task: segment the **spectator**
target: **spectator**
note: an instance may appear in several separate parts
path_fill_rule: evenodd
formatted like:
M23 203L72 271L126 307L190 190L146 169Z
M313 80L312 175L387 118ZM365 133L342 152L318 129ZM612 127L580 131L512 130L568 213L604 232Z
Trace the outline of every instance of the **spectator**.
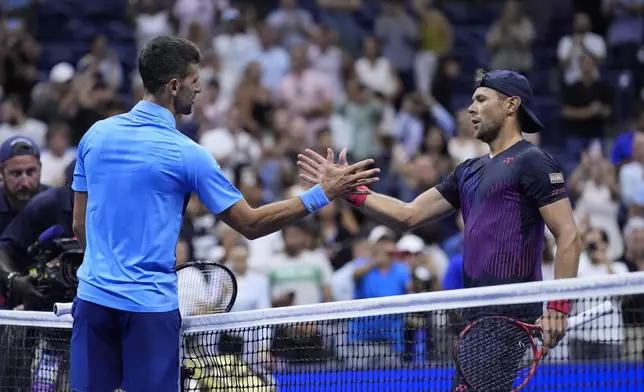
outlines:
M419 31L420 49L416 55L414 65L416 84L416 89L426 95L430 95L433 90L432 83L441 57L450 52L452 48L453 38L452 28L448 20L442 11L437 7L434 0L414 0L413 6L420 22Z
M98 35L92 41L90 48L90 52L82 58L77 65L77 69L82 70L89 70L101 76L97 77L113 90L118 90L121 86L123 82L123 70L117 52L109 48L109 40L107 36L103 35Z
M620 168L619 175L619 182L622 200L624 205L627 207L631 207L638 196L637 194L644 183L644 134L637 133L633 139L633 160L630 162L625 164Z
M235 105L240 111L241 127L252 135L259 137L269 124L273 109L273 103L271 99L271 91L262 84L262 76L263 70L259 62L251 61L246 67L237 88L235 99Z
M199 139L199 143L211 153L219 163L223 169L229 173L238 165L255 162L260 158L261 152L261 148L257 140L247 132L241 128L241 111L236 107L232 107L227 113L225 126L209 130L204 131Z
M40 83L33 88L32 95L32 102L29 112L29 116L40 121L47 123L60 119L66 120L70 120L74 118L78 111L78 97L77 90L74 85L75 69L71 64L63 62L57 64L50 70L48 81Z
M260 50L256 60L262 65L262 84L274 92L280 81L290 71L290 58L288 52L277 44L277 33L275 29L267 25L262 25L259 30L259 36Z
M382 106L378 100L373 97L366 87L358 79L352 79L347 82L347 101L336 105L334 112L334 116L331 118L330 127L333 137L333 141L335 146L348 149L352 154L355 159L360 160L374 156L376 150L376 146L373 142L378 132L377 127L381 118L381 111Z
M197 97L193 109L194 119L200 123L200 130L217 128L224 125L227 112L227 103L220 99L220 93L219 84L214 75L211 79L205 78L203 79L205 80L202 91Z
M574 15L573 28L573 34L562 37L559 42L557 50L557 55L561 66L564 71L564 79L567 85L573 84L581 80L582 76L580 66L580 61L582 54L591 57L598 65L602 63L606 56L606 44L603 37L592 32L592 28L590 19L588 15L584 13L579 12Z
M157 36L172 35L173 29L171 22L171 16L169 10L161 7L159 2L155 0L143 0L139 2L129 2L128 14L135 29L135 36L138 52L142 49L144 45Z
M435 126L430 126L425 135L422 151L423 154L429 156L431 159L439 177L443 177L453 170L455 166L453 158L449 155L447 140L439 128Z
M290 50L293 46L299 46L306 42L307 39L315 35L316 27L312 15L307 11L298 7L298 0L280 0L280 7L269 14L266 19L266 23L270 26L276 29L279 33L281 45Z
M401 87L399 78L391 62L381 54L380 45L377 38L373 36L367 36L363 41L363 56L356 61L354 65L354 70L358 78L363 84L376 93L388 100L392 100L399 94Z
M623 69L631 69L635 70L639 65L637 54L641 43L644 32L644 22L642 19L642 13L644 10L639 0L603 0L603 10L606 16L611 17L611 22L607 34L607 41L612 53L611 54L612 60L617 67Z
M280 82L277 89L277 104L284 107L294 116L301 116L307 120L308 128L307 141L312 144L316 132L328 127L328 117L332 109L332 102L335 95L333 88L333 83L325 74L312 70L308 64L307 50L305 46L301 45L291 48L291 71Z
M196 23L204 29L207 35L214 34L214 24L216 15L229 8L230 0L176 0L173 5L172 12L173 17L177 19L178 34L185 37L188 33L189 27L192 23Z
M336 271L352 259L352 238L359 233L360 228L357 220L351 208L347 205L342 203L333 202L317 212L316 216L320 231L321 240L326 256L330 261Z
M265 266L271 285L272 302L274 307L310 304L333 301L332 294L330 287L333 268L328 259L320 254L311 252L307 249L309 244L312 233L310 222L306 222L289 226L282 231L284 243L284 252L273 257Z
M408 159L410 159L418 154L422 148L424 131L424 125L420 117L424 108L424 103L421 95L417 93L409 93L404 98L400 110L396 116L394 133L398 141L402 145Z
M623 252L623 243L618 223L618 217L620 206L620 191L614 167L602 156L584 152L580 166L573 172L568 181L570 191L576 199L576 203L574 212L577 217L586 217L590 227L605 231L609 239L606 251L609 257L617 259Z
M507 69L516 71L521 73L528 74L532 71L533 65L532 44L535 38L535 30L533 25L529 18L525 15L519 3L515 0L507 0L504 5L500 19L493 23L487 35L487 45L493 56L491 64L491 69Z
M308 57L312 69L326 75L329 80L333 82L333 87L335 92L334 101L338 101L342 99L344 95L344 89L342 77L342 68L344 64L344 54L342 50L333 43L336 41L336 32L327 27L321 27L313 42L308 49Z
M65 182L66 175L65 171L69 164L76 159L76 148L70 147L70 131L69 126L65 123L54 123L49 126L47 137L47 149L43 150L41 156L41 183L53 187L62 186Z
M218 79L221 89L220 93L223 100L229 102L234 100L236 88L247 66L260 52L260 47L259 42L256 36L248 31L238 10L230 8L222 13L222 20L224 24L224 32L216 36L211 43L219 62L219 68Z
M14 19L11 24L10 22L3 23L2 30L0 34L0 46L4 49L0 55L0 78L5 96L16 95L22 107L29 107L31 99L31 91L37 81L37 62L40 51L40 46L36 40L29 34L23 21Z
M0 123L0 143L5 141L14 136L25 136L31 139L40 147L45 147L47 129L46 125L40 121L28 117L25 113L23 105L19 96L15 95L10 95L3 100L2 105L2 123Z
M581 80L565 88L563 92L562 113L566 134L566 151L578 163L582 151L590 145L592 141L601 139L604 134L605 128L612 113L613 93L609 85L600 79L595 61L590 56L582 55L580 61Z
M456 114L457 127L456 136L448 141L448 150L449 154L454 160L454 164L459 164L468 159L482 156L489 153L489 147L484 143L474 137L474 127L471 118L466 109L461 109Z
M447 55L439 60L437 72L432 83L432 95L438 103L448 110L454 111L453 102L452 100L454 91L457 90L458 84L458 80L462 72L462 66L460 61L455 56Z
M590 360L620 358L621 343L624 339L622 331L622 323L621 316L617 311L608 316L593 321L585 328L569 331L569 342L570 356L572 360ZM613 260L607 253L608 234L599 230L591 230L584 235L585 251L581 254L578 276L582 277L621 274L629 272L625 264ZM575 313L580 313L604 301L609 300L619 304L619 298L610 298L601 297L591 300L587 298L575 302Z
M633 151L634 143L636 138L644 138L644 136L636 136L639 135L644 135L644 104L635 110L630 131L618 135L613 144L611 155L611 162L615 165L620 166L628 162L633 159Z
M338 38L340 45L352 55L358 54L362 40L366 34L365 29L361 26L360 22L366 15L368 5L362 0L315 0L319 11L319 18L322 26L326 26L338 32Z
M414 67L415 49L417 45L418 37L418 24L406 13L404 1L398 0L387 0L383 5L380 14L375 22L375 34L382 44L383 56L389 60L400 77L404 92L414 91L416 85L414 81Z
M257 271L249 270L248 263L248 246L243 242L237 242L231 247L228 258L228 263L237 280L238 289L237 294L237 298L231 311L243 311L271 308L269 285L267 277Z

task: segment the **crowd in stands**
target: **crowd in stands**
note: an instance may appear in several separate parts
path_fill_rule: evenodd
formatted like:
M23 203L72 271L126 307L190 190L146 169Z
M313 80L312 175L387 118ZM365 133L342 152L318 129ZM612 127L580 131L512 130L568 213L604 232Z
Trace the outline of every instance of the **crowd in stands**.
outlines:
M291 0L248 2L226 0L3 1L4 20L0 32L0 78L2 89L0 142L15 134L27 135L43 148L41 182L51 186L64 185L65 169L74 159L77 142L95 121L124 112L142 97L142 84L136 72L136 53L154 36L180 34L202 50L201 89L191 115L178 118L178 129L210 151L252 207L293 196L310 186L299 179L295 155L307 147L324 154L327 148L348 148L351 161L374 157L382 175L373 189L408 202L436 184L462 161L488 153L488 147L473 137L473 125L468 114L475 68L510 69L526 74L535 90L535 111L547 128L542 134L525 136L552 154L562 167L584 242L579 276L615 274L644 270L644 108L641 104L644 88L644 2L640 0L573 1L393 0ZM233 311L377 297L459 288L461 284L463 222L458 213L404 235L378 225L342 201L332 203L307 220L269 236L249 241L218 220L194 196L189 203L177 251L177 261L212 259L227 263L237 276L240 291ZM544 253L543 279L553 279L553 244L550 238ZM644 323L624 316L624 323Z

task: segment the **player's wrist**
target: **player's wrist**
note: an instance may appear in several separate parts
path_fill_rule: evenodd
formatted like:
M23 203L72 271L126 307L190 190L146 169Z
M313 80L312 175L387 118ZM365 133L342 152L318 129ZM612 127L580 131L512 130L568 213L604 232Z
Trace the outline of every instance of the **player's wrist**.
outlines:
M327 205L330 202L326 194L322 188L319 184L315 185L315 186L300 194L299 197L302 202L309 213L313 213Z
M547 308L548 310L552 310L568 315L570 311L571 305L571 301L569 300L552 300L554 301L549 301L547 304Z
M344 197L344 200L353 205L354 207L359 208L365 203L368 196L368 194L351 194ZM355 189L361 191L368 191L369 189L368 187L364 186L359 186Z

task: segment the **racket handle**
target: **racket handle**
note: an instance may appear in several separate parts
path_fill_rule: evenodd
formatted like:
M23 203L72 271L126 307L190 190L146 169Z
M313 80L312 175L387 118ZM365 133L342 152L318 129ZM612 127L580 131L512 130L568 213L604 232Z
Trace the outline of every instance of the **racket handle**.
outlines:
M607 315L613 311L613 306L610 301L606 301L601 304L568 319L568 329L573 329L578 327L603 316Z
M71 314L72 304L73 303L55 303L53 307L53 313L57 316L61 316Z

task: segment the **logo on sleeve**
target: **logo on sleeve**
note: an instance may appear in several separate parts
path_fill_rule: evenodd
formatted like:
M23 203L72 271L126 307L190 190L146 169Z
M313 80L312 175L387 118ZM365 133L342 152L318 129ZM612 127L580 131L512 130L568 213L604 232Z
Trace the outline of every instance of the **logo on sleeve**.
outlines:
M551 184L563 184L564 182L563 174L561 173L550 173L549 176Z

